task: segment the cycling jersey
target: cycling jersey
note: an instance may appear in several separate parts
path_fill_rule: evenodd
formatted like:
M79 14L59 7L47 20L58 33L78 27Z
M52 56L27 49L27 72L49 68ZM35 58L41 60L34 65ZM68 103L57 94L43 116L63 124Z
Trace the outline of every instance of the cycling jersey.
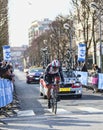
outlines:
M64 82L64 80L62 72L62 68L60 67L56 68L58 69L54 71L53 67L52 67L51 63L50 63L45 70L45 81L49 82L47 83L52 83L52 81L55 77L59 76L60 77L62 82Z

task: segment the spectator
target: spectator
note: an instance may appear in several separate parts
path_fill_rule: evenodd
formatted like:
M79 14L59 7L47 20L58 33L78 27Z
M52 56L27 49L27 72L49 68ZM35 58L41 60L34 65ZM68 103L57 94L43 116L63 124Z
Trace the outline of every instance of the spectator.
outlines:
M0 78L2 75L2 62L0 62Z
M93 64L93 68L92 77L92 81L93 89L93 93L99 92L98 91L98 73L100 73L101 72L98 66L99 65Z
M14 75L12 71L12 67L9 62L8 64L6 61L2 61L0 65L0 77L3 78L11 80L12 82L16 81L14 79Z
M99 65L94 65L94 70L98 72L96 73L101 73L101 69L97 66Z
M88 72L87 68L85 63L83 63L83 67L82 67L81 71L86 72Z
M97 64L93 64L92 67L92 73L95 73L93 72L97 73L101 73L101 69L99 68Z
M6 67L7 63L7 62L3 60L1 63L2 63L2 66L0 67Z
M76 68L77 71L81 71L82 68L81 67L80 61L79 63L78 61Z

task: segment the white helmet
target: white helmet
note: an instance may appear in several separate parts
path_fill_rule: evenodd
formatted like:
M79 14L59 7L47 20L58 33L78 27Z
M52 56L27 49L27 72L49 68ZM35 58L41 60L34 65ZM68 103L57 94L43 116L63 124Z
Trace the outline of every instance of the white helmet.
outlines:
M60 67L60 62L57 60L53 60L52 63L52 67Z

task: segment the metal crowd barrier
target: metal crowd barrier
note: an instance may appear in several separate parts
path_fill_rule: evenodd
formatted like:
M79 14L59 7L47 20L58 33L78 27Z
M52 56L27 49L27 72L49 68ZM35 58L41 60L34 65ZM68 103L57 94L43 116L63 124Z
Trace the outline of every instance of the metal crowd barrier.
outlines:
M10 117L9 113L8 115L8 110L10 113L10 110L13 114L17 114L14 110L13 108L15 104L17 109L17 105L18 101L17 96L15 91L15 87L13 83L13 82L8 79L0 78L0 115L3 115L7 117ZM4 124L7 124L5 122L0 119L0 122Z
M87 72L77 71L73 71L77 74L80 74L81 75L80 80L82 84L83 85L88 87L89 88L94 88L94 85L96 85L98 90L103 90L103 73L98 73L95 77L94 75Z

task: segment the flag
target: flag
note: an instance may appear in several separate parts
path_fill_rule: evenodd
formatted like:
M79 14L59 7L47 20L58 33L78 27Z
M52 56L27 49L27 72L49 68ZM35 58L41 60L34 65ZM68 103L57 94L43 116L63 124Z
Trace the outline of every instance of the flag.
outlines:
M78 61L83 62L85 61L86 49L86 44L80 43L79 42L78 49Z
M6 61L11 61L11 55L10 46L8 45L4 45L3 48L3 59Z

